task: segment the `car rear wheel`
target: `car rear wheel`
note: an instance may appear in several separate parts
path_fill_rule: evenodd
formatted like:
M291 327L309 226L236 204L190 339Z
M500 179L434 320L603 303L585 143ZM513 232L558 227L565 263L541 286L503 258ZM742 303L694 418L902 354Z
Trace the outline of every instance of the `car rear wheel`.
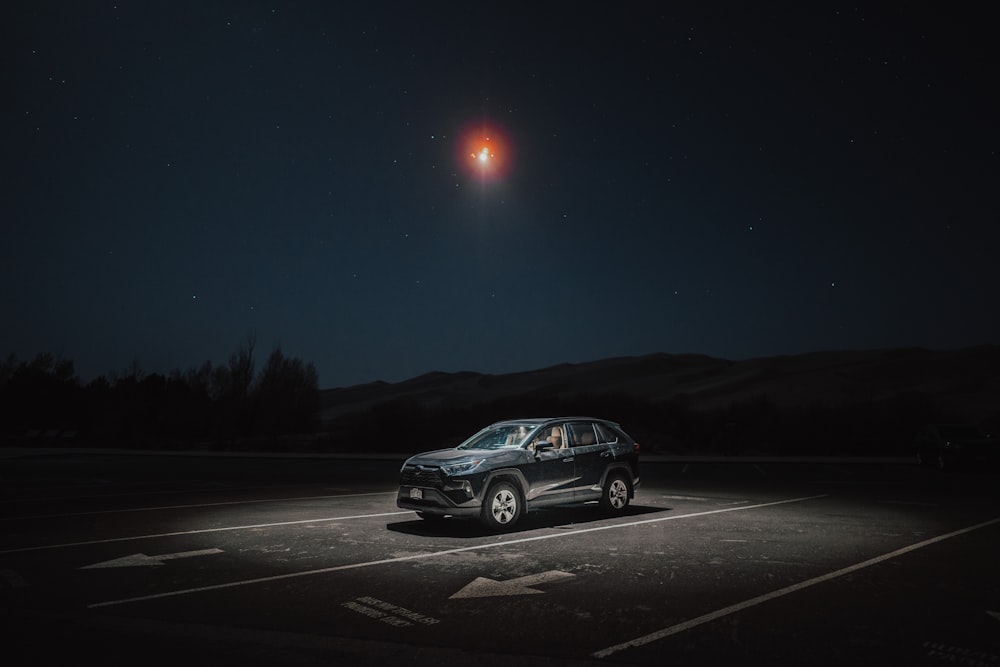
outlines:
M629 480L621 473L613 473L608 478L605 483L600 503L603 510L608 513L613 514L622 514L628 506L632 490Z
M513 527L521 516L523 510L519 492L513 484L502 480L491 485L484 497L481 514L481 520L486 527L493 531L500 531L507 530Z

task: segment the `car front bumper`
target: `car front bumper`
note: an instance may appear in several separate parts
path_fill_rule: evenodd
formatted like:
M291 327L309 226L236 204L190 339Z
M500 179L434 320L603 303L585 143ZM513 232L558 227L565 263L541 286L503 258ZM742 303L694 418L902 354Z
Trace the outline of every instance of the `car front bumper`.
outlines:
M454 502L451 498L439 489L425 487L405 486L400 486L397 495L397 507L437 515L466 516L478 516L482 506L477 498L471 498L459 504Z

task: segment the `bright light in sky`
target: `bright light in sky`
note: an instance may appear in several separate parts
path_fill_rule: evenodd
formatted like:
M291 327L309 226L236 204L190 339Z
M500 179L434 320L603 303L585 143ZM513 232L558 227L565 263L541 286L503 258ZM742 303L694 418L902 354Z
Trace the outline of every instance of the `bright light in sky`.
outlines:
M502 130L493 124L482 123L468 125L459 134L459 159L467 173L486 179L495 180L504 177L509 171L513 152L511 144Z

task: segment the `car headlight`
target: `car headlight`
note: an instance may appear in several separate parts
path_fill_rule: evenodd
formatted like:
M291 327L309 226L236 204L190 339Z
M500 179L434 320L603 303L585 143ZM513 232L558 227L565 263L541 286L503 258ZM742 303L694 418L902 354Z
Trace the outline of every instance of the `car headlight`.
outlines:
M470 472L476 468L481 462L481 460L474 460L458 463L441 466L441 470L445 475L449 477Z

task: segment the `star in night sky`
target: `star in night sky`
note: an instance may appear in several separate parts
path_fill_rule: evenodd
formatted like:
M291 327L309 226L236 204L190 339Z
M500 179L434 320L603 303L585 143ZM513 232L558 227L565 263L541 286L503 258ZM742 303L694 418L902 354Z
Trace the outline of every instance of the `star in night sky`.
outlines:
M0 231L0 353L29 357L44 351L72 358L84 380L140 362L148 371L166 372L224 359L253 331L259 343L315 363L323 387L406 379L432 370L500 373L649 352L694 352L732 359L820 350L919 346L947 348L998 342L997 111L992 80L995 45L985 18L966 7L853 7L833 3L743 4L418 3L76 2L45 0L15 3L4 28L3 221Z

